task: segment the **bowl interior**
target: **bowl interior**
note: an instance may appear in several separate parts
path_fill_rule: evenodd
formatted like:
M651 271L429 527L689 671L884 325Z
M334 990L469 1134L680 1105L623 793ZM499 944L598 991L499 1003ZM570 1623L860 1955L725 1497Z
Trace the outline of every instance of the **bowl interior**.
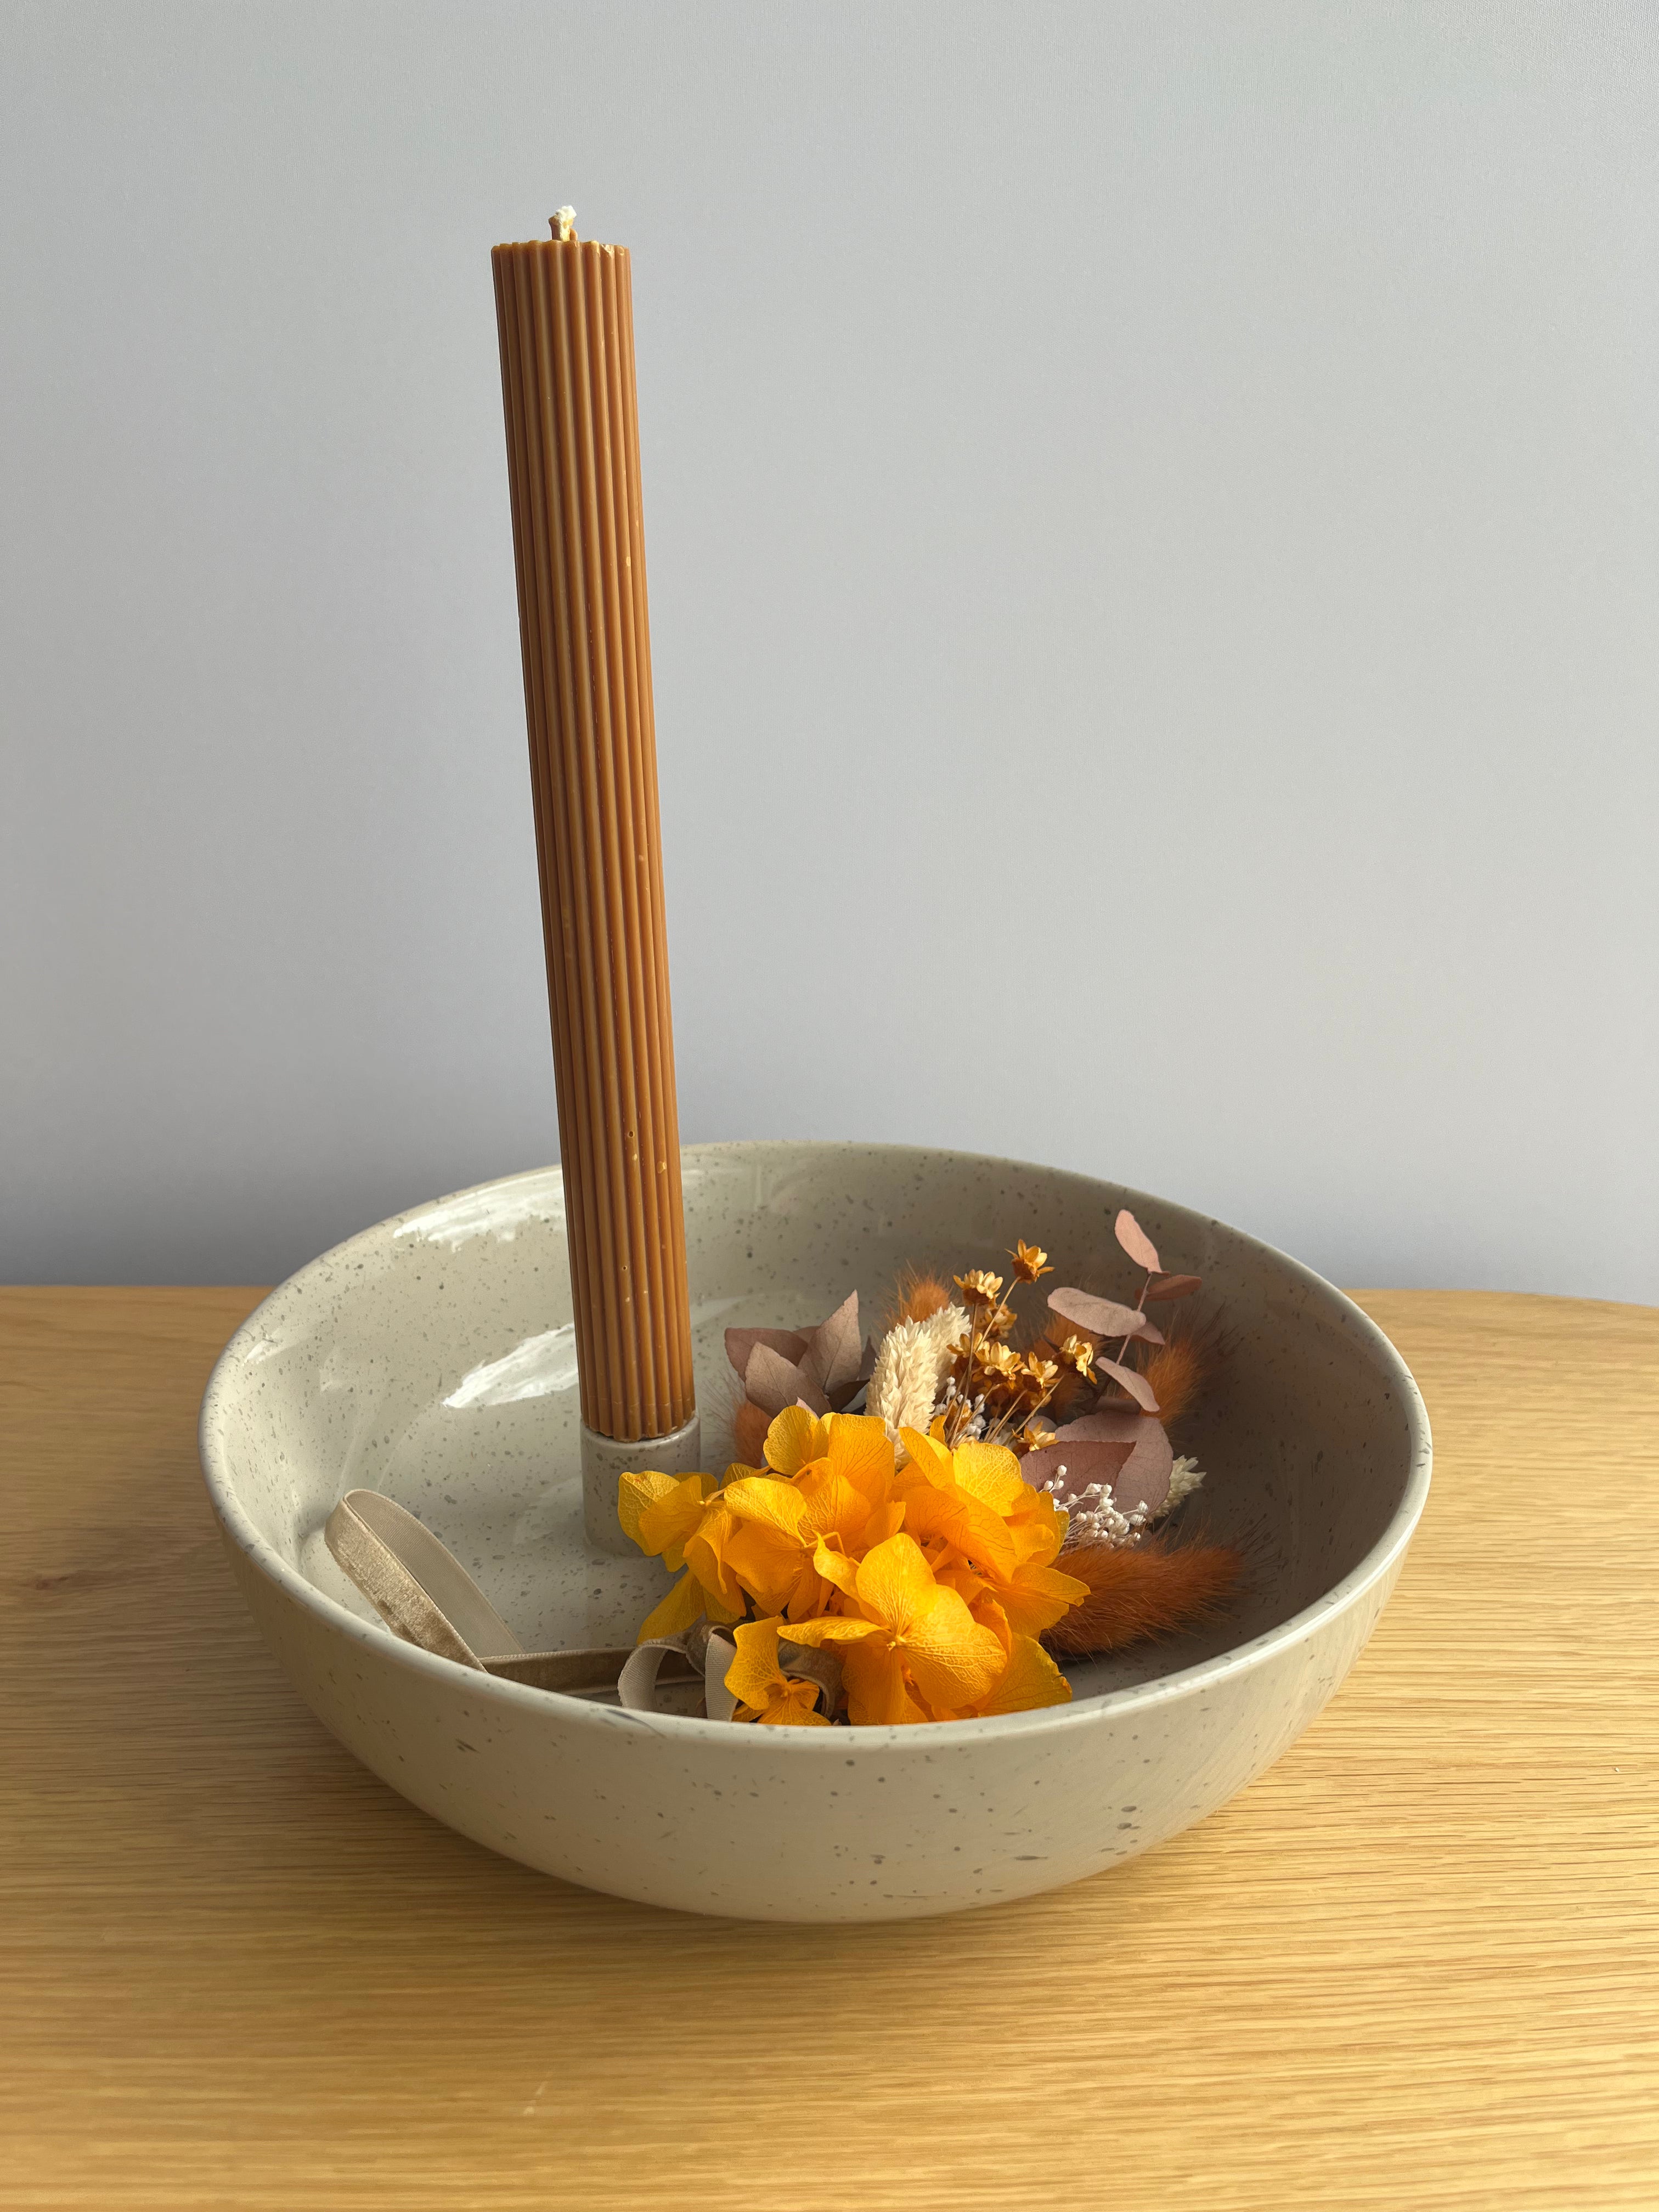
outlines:
M1206 1278L1194 1310L1220 1316L1230 1349L1219 1388L1171 1434L1208 1478L1182 1515L1244 1551L1248 1584L1223 1620L1206 1630L1068 1668L1076 1697L1097 1694L1175 1671L1250 1641L1314 1604L1360 1565L1389 1530L1427 1449L1420 1403L1396 1354L1355 1306L1295 1262L1231 1229L1169 1202L1079 1175L958 1153L851 1145L754 1143L688 1149L684 1180L698 1387L708 1468L727 1463L733 1387L722 1334L733 1323L795 1325L821 1319L855 1286L867 1333L873 1333L903 1267L997 1267L1018 1237L1046 1245L1062 1282L1132 1296L1134 1276L1111 1234L1116 1208L1130 1205L1171 1267ZM273 1292L228 1348L204 1416L210 1478L226 1504L311 1589L373 1619L322 1545L321 1526L343 1491L359 1485L387 1492L416 1513L451 1547L531 1649L628 1643L667 1579L655 1562L596 1556L581 1538L576 1377L561 1176L556 1167L507 1179L426 1206L339 1246Z

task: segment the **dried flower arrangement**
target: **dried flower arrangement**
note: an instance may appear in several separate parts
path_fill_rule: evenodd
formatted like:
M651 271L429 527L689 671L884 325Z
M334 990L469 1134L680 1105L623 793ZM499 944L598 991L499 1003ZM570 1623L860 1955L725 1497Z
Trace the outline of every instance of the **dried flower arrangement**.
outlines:
M1230 1547L1173 1539L1170 1516L1204 1480L1192 1460L1175 1456L1164 1423L1187 1410L1216 1356L1214 1329L1158 1328L1146 1309L1182 1302L1201 1286L1198 1277L1166 1273L1152 1243L1127 1210L1115 1218L1116 1241L1143 1276L1134 1305L1074 1289L1052 1290L1042 1322L1024 1331L1010 1298L1054 1273L1043 1249L1020 1241L1012 1254L1012 1282L981 1268L952 1278L908 1277L881 1342L861 1344L856 1292L815 1329L728 1329L726 1350L742 1393L732 1421L738 1460L722 1476L629 1473L621 1480L618 1514L628 1536L681 1577L640 1630L640 1656L679 1654L706 1678L710 1713L763 1725L894 1724L988 1716L1067 1702L1072 1691L1054 1656L1083 1656L1194 1625L1212 1613L1236 1583L1240 1562Z

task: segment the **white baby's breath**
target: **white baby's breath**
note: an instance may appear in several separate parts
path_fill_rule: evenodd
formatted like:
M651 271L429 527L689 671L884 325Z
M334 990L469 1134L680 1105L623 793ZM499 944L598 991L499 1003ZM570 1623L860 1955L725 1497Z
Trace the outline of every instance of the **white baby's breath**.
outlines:
M1042 1487L1069 1516L1063 1549L1085 1544L1121 1547L1135 1546L1150 1528L1155 1527L1204 1482L1204 1476L1194 1459L1184 1457L1174 1461L1167 1496L1154 1516L1142 1503L1126 1515L1116 1505L1110 1484L1092 1483L1079 1491L1073 1486L1063 1463Z

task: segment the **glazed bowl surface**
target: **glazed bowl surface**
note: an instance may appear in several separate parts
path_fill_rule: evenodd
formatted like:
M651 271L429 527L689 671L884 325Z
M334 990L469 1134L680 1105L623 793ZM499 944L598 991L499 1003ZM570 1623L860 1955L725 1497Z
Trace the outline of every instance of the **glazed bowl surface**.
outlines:
M1246 1586L1220 1621L1202 1631L1068 1667L1073 1702L1038 1712L907 1729L767 1729L618 1709L483 1675L394 1638L338 1571L321 1538L341 1493L361 1486L395 1497L450 1546L530 1650L627 1644L667 1581L656 1562L600 1555L583 1538L574 1352L561 1174L556 1167L503 1179L416 1208L328 1252L273 1291L235 1334L216 1367L201 1413L202 1463L234 1571L257 1620L300 1693L343 1744L411 1802L480 1843L555 1875L623 1897L708 1913L807 1922L909 1917L1004 1901L1095 1874L1170 1837L1220 1806L1293 1743L1346 1674L1393 1587L1428 1490L1429 1425L1408 1370L1378 1328L1344 1295L1282 1254L1176 1204L1074 1173L952 1152L833 1143L749 1142L688 1148L683 1161L699 1396L710 1469L724 1466L732 1385L722 1344L726 1326L816 1322L855 1287L873 1324L905 1265L997 1267L1019 1237L1047 1244L1065 1281L1133 1289L1111 1224L1130 1206L1171 1268L1199 1273L1231 1343L1224 1389L1175 1432L1207 1474L1198 1500L1206 1532L1243 1550Z

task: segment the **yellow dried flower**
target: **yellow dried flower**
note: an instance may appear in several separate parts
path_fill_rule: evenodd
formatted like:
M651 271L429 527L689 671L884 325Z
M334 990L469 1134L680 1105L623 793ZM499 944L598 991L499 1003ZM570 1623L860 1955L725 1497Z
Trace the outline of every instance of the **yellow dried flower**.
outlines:
M977 1363L1000 1382L1012 1387L1018 1380L1021 1364L1019 1357L1005 1342L984 1341L976 1347L975 1357Z
M1018 1440L1025 1450L1039 1450L1054 1443L1055 1440L1054 1431L1043 1427L1034 1419L1026 1423Z
M1017 1248L1009 1255L1013 1262L1015 1277L1022 1282L1034 1283L1045 1274L1054 1271L1047 1263L1048 1255L1043 1249L1027 1244L1023 1239L1017 1242Z
M982 1269L954 1277L955 1283L969 1307L977 1311L998 1304L1003 1287L1002 1278Z
M1095 1354L1093 1346L1073 1334L1068 1335L1065 1342L1059 1349L1059 1358L1064 1364L1075 1369L1079 1375L1086 1378L1090 1373Z
M1026 1393L1036 1401L1046 1397L1054 1389L1059 1378L1059 1369L1056 1364L1034 1354L1026 1354L1022 1364L1023 1382Z

